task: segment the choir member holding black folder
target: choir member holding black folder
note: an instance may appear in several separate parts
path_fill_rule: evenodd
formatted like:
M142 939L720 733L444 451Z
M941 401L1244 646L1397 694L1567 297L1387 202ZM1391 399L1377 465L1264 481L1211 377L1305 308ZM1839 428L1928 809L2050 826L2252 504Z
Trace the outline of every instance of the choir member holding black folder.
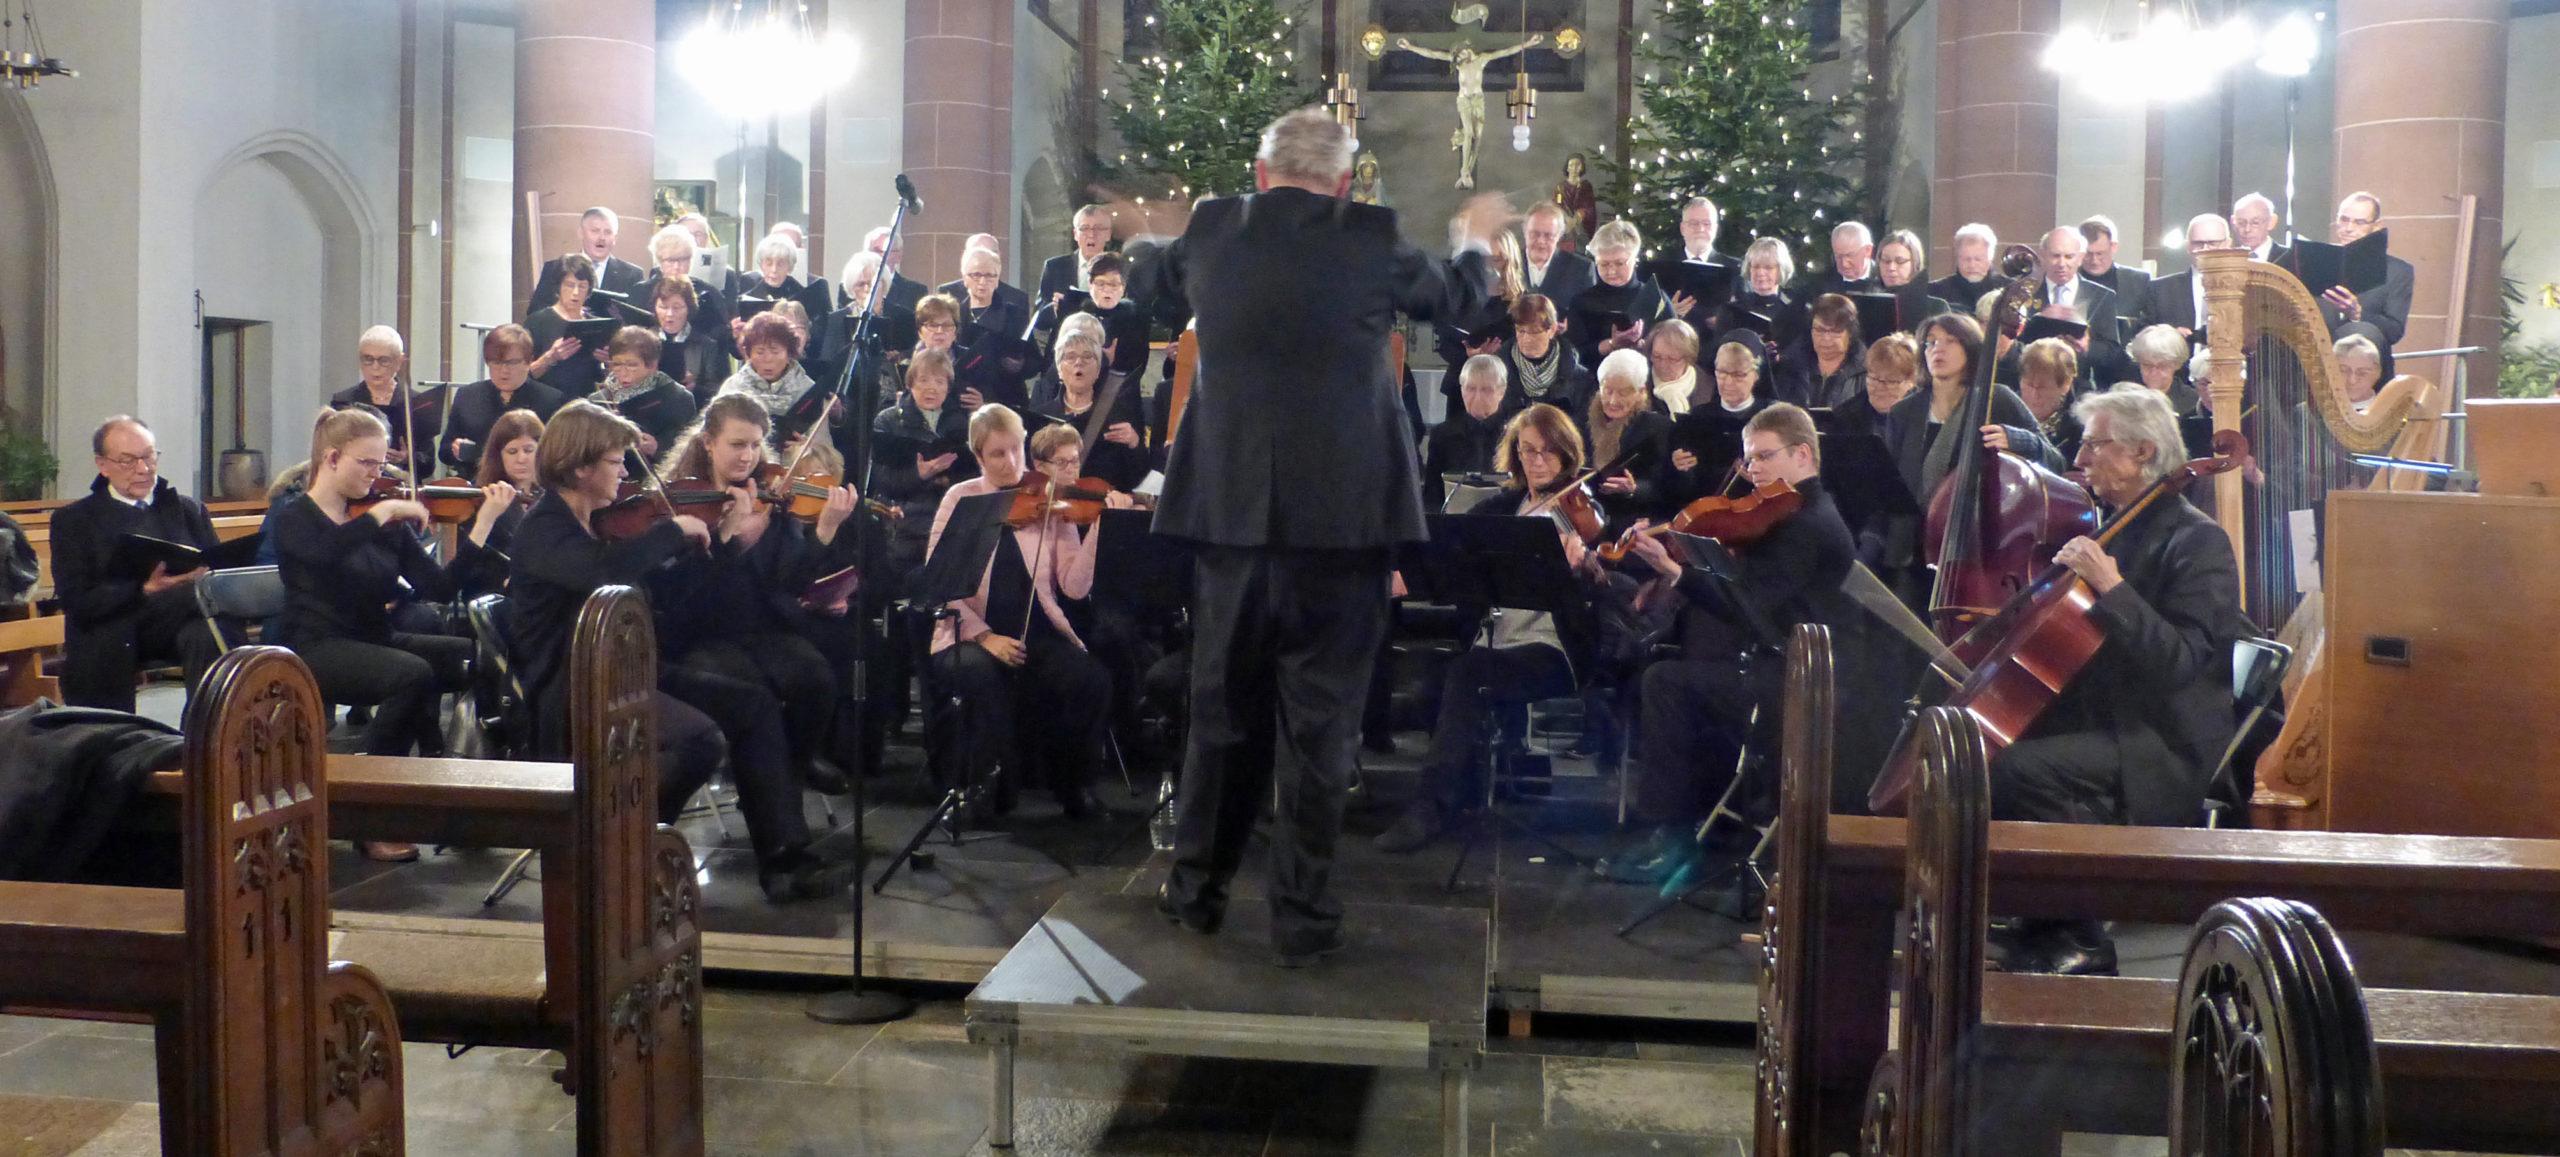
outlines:
M499 416L510 410L526 409L545 420L567 400L548 385L529 378L535 343L528 329L513 324L498 326L483 337L482 355L489 377L458 388L439 448L439 458L459 474L473 473L485 451L488 432Z
M1142 409L1135 382L1103 367L1103 343L1094 325L1080 325L1071 317L1055 341L1052 370L1042 378L1027 424L1035 434L1044 426L1065 423L1081 432L1094 424L1094 409L1107 406L1096 436L1081 445L1084 475L1103 479L1117 492L1133 492L1149 473L1149 461L1142 435Z
M1741 328L1757 334L1769 344L1784 345L1801 329L1801 306L1783 288L1794 274L1793 256L1777 238L1757 238L1744 253L1742 280L1715 327L1719 337Z
M875 417L872 487L876 497L900 504L906 515L894 524L890 550L891 567L900 580L922 563L931 522L944 494L953 483L978 476L978 466L967 446L968 413L950 397L955 368L949 353L925 349L916 353L907 369L905 390Z
M1005 343L1002 337L980 328L970 330L971 342L960 341L962 308L954 298L937 293L922 298L915 308L916 350L938 350L950 356L954 369L953 388L962 409L969 410L990 401L1018 407L1028 402L1020 373L1008 371L1005 360L996 352Z
M1633 225L1619 219L1603 226L1590 243L1598 282L1582 292L1572 305L1572 320L1567 331L1586 365L1595 365L1611 351L1640 346L1653 327L1673 317L1673 304L1650 282L1636 275L1642 237Z
M594 268L582 254L570 254L558 259L557 299L550 305L528 312L525 325L539 352L530 372L569 400L587 396L603 378L602 354L606 343L622 323L611 318L592 315L586 308L595 284Z
M1563 323L1554 304L1543 295L1532 293L1522 296L1513 307L1504 345L1499 354L1510 379L1502 410L1506 416L1539 402L1554 404L1571 414L1582 412L1592 392L1592 374L1569 341L1562 341Z
M2414 285L2414 268L2406 261L2388 253L2388 229L2379 226L2383 207L2371 193L2355 192L2342 199L2332 225L2333 244L2300 239L2294 247L2295 268L2308 289L2320 299L2325 320L2335 335L2349 322L2362 321L2381 331L2384 351L2404 339Z
M367 328L358 340L360 382L331 396L328 403L333 410L367 405L391 427L391 464L404 472L433 469L432 443L437 431L442 428L447 399L440 382L434 389L421 391L400 379L406 365L405 342L397 330L384 324ZM410 451L409 439L413 431L428 442L413 456Z
M87 495L53 514L51 547L54 579L67 624L61 691L70 705L133 711L137 671L147 662L181 661L190 692L221 649L198 613L192 585L222 550L203 505L183 495L158 474L159 454L153 434L137 419L119 414L100 423L91 437L96 476Z

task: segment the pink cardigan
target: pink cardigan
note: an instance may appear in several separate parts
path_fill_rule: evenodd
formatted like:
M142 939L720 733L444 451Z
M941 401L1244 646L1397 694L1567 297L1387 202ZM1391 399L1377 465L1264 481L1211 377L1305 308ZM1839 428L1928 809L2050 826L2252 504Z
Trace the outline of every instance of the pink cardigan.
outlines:
M1080 648L1084 646L1069 623L1059 598L1080 599L1088 597L1092 586L1096 535L1089 536L1073 525L1061 520L1047 524L1045 555L1041 543L1044 532L1040 524L1013 530L1025 567L1033 567L1033 593L1037 604L1055 629ZM985 618L993 560L974 595L949 604L958 615L937 622L930 650L935 653L992 632L1019 636L1019 624L991 625ZM936 511L928 545L928 554L938 546L950 516L961 499L992 493L997 489L982 476L955 484L945 493Z

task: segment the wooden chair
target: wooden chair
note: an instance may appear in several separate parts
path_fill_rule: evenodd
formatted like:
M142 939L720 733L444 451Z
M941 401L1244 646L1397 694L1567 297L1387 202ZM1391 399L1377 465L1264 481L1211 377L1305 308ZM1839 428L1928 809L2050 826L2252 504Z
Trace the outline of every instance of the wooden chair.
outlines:
M2364 994L2343 944L2324 918L2308 905L2273 899L2233 899L2217 905L2197 924L2182 964L2170 1105L2173 1152L2195 1157L2381 1157L2384 1135L2380 1071Z
M150 1017L159 1043L162 1152L207 1157L307 1157L398 1154L404 1150L400 1030L382 984L364 968L326 960L328 885L325 717L311 674L298 658L280 648L248 648L225 655L211 670L188 715L182 831L184 889L172 890L0 882L0 1005L90 1015Z
M363 928L341 934L340 952L374 964L399 1003L412 1039L558 1050L567 1058L563 1085L576 1097L577 1151L588 1157L679 1157L703 1153L701 904L692 853L681 835L656 823L656 655L653 629L643 597L628 587L605 587L588 598L575 629L570 660L575 823L567 846L543 849L543 941Z

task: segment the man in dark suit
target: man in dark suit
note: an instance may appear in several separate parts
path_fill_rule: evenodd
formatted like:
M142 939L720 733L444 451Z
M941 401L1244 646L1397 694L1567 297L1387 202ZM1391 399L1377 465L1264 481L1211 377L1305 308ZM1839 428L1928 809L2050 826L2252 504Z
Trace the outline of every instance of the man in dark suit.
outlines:
M1195 932L1215 932L1257 816L1279 782L1268 889L1274 946L1283 967L1303 967L1341 947L1341 908L1328 883L1372 665L1385 629L1393 547L1425 538L1413 447L1387 351L1398 313L1428 321L1468 315L1486 296L1489 278L1483 252L1512 216L1497 196L1472 200L1452 231L1464 233L1464 252L1447 267L1400 239L1392 210L1345 200L1353 159L1348 134L1319 108L1287 113L1265 130L1255 168L1259 193L1203 202L1182 234L1141 270L1150 294L1185 298L1196 318L1200 368L1155 519L1156 532L1196 543L1191 715L1172 870L1158 907Z
M2143 312L2148 302L2152 275L2147 271L2118 264L2116 260L2119 244L2114 221L2103 215L2093 215L2078 226L2086 245L2081 274L2087 280L2104 286L2114 293L2120 316L2125 317L2127 336L2149 323Z
M1526 292L1546 296L1555 306L1560 317L1570 317L1575 301L1598 281L1592 260L1578 254L1561 251L1560 244L1567 223L1564 208L1546 200L1531 208L1521 226L1526 266L1521 272Z
M1997 234L1987 224L1971 223L1958 229L1950 246L1957 272L1929 283L1929 294L1947 301L1956 312L1974 314L1983 295L2007 289L2009 279L1994 272L1998 248Z
M2323 312L2333 333L2347 322L2362 321L2373 325L2387 340L2385 349L2404 340L2414 289L2414 266L2399 257L2386 255L2386 278L2381 284L2356 293L2343 286L2331 287L2322 297ZM2375 195L2360 191L2349 195L2340 202L2332 227L2332 242L2343 245L2362 239L2380 226L2382 209Z
M1716 251L1715 244L1720 228L1720 211L1711 199L1695 195L1684 204L1679 223L1682 246L1677 254L1667 255L1653 263L1650 275L1667 299L1681 290L1680 280L1687 266L1726 267L1737 284L1740 276L1739 266ZM1697 298L1681 317L1704 337L1712 335L1714 318L1727 302Z
M2142 312L2146 323L2170 326L2193 344L2201 345L2206 319L2201 282L2191 269L2153 279L2148 287L2148 300ZM2218 214L2207 213L2192 217L2185 227L2186 246L2191 257L2206 252L2229 248L2233 242L2230 224Z
M2156 501L2104 546L2085 536L2064 544L2055 559L2087 582L2097 602L2089 617L2105 637L2102 649L2020 738L1992 760L1992 816L2003 820L2181 826L2197 822L2211 775L2234 731L2229 663L2235 641L2256 633L2239 606L2233 547L2219 525L2179 496ZM2076 464L2087 473L2089 490L2108 510L2122 510L2186 458L2174 415L2158 391L2126 383L2082 400L2074 410L2087 429ZM2113 971L2114 948L2094 924L2065 924L2022 935L2023 947L2040 958L2029 966L2051 971Z
M2055 226L2044 238L2039 250L2040 276L2031 302L2038 313L2055 306L2068 307L2089 332L2088 359L2101 381L2122 381L2131 371L2123 356L2123 338L2118 332L2118 307L2115 292L2082 276L2086 242L2079 230L2068 226Z
M865 236L865 251L882 255L884 266L892 277L889 284L883 291L888 306L911 311L928 291L923 283L905 276L900 271L903 255L904 236L900 236L895 248L886 248L889 237L888 226L876 226ZM840 289L837 307L853 305Z
M2278 230L2281 220L2271 199L2258 192L2243 194L2235 202L2229 219L2234 245L2249 250L2254 259L2290 267L2291 248L2282 243Z
M56 587L67 618L62 693L67 704L134 711L136 671L147 661L180 660L190 692L222 649L196 608L193 584L206 573L201 567L172 575L163 563L144 575L111 573L108 563L126 534L139 534L209 550L219 544L203 505L182 495L157 473L159 458L153 435L138 419L121 415L107 419L93 432L92 445L97 474L89 495L56 511L52 524L52 558Z
M645 278L645 271L635 264L612 255L619 226L618 216L609 207L597 206L587 209L581 217L579 229L579 251L590 259L598 275L594 283L595 289L628 294L636 291ZM558 299L560 261L556 257L543 265L525 311L528 315L554 304Z
M1048 259L1044 265L1035 296L1035 305L1041 307L1054 304L1065 291L1086 289L1089 283L1089 270L1093 261L1108 250L1113 234L1112 210L1098 204L1089 204L1077 210L1073 218L1074 250Z

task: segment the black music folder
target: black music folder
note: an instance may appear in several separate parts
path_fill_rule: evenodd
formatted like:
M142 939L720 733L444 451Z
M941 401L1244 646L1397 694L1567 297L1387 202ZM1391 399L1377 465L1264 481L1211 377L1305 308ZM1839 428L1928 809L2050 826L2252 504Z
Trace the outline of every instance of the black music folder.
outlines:
M1713 264L1677 259L1657 262L1654 272L1656 283L1666 299L1676 294L1684 294L1692 298L1694 309L1711 310L1730 300L1739 274L1737 267L1726 264Z
M2047 338L2060 338L2070 343L2087 339L2091 328L2083 322L2066 318L2039 315L2028 319L2016 340L2018 344L2025 345Z
M2331 288L2341 286L2359 294L2381 286L2387 278L2388 229L2378 229L2356 241L2343 245L2305 239L2298 240L2293 249L2294 272L2313 296L2318 297Z
M1860 293L1848 295L1857 313L1860 341L1869 344L1904 328L1901 299L1892 293Z
M1821 459L1820 480L1832 495L1845 522L1854 529L1862 527L1878 516L1919 515L1922 507L1909 488L1883 437L1871 433L1843 435L1826 432L1820 440ZM1852 404L1865 404L1862 399Z
M567 323L563 335L580 341L583 354L605 349L613 336L623 327L624 323L611 317L577 319Z
M735 319L741 322L750 320L759 314L771 309L778 304L778 300L771 297L748 295L742 295L736 299Z
M140 582L149 578L155 566L165 566L167 574L176 575L204 567L223 569L251 565L263 538L263 532L220 544L208 549L137 533L127 533L119 538L106 563L106 573L116 579Z

